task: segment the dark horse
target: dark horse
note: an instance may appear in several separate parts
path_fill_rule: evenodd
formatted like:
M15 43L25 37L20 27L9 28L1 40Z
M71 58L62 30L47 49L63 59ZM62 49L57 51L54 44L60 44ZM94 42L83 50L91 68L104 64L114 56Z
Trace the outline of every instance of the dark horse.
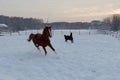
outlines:
M44 29L42 34L39 33L35 34L31 33L29 36L28 42L29 41L30 43L31 39L38 50L40 45L41 46L42 46L43 49L45 53L46 56L47 54L47 52L45 47L48 46L55 52L55 49L52 47L49 37L52 37L51 26L46 26Z
M73 36L71 31L70 34L71 35L64 35L64 36L66 43L68 39L69 40L73 43Z

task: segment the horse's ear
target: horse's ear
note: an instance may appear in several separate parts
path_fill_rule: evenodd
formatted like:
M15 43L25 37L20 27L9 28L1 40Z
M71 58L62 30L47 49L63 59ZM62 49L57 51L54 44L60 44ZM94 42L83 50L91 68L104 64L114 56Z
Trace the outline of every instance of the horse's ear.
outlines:
M51 29L51 26L48 27Z
M50 24L49 28L53 27L51 26Z
M46 24L45 28L49 27L47 26Z

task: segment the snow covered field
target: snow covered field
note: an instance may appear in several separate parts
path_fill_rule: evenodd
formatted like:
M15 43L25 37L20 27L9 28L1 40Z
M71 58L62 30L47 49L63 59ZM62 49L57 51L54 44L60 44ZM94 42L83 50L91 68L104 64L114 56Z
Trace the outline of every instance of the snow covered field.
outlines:
M69 34L69 31L64 33L59 31L60 32L54 31L54 34L52 38L51 37L51 42L54 48L56 49L57 55L48 47L47 48L48 55L46 56L45 57L44 52L42 48L41 47L39 52L34 46L32 42L27 42L27 38L28 38L30 32L26 35L24 35L12 34L12 36L8 35L4 36L0 36L0 80L120 80L120 41L113 37L108 35L96 34L91 35L85 34L86 35L79 34L74 32L73 35L74 39L74 43L69 42L65 43L63 35L65 34ZM87 33L90 32L86 30L82 31Z

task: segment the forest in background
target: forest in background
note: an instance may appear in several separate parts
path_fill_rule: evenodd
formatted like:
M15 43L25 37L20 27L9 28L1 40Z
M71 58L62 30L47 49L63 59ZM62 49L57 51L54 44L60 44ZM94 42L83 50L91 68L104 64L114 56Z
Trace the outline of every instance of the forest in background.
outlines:
M120 15L116 14L113 15L105 18L102 20L104 21L94 20L90 22L57 22L47 23L43 21L43 19L30 18L16 17L12 17L1 15L0 16L0 24L5 24L9 27L7 29L10 31L20 31L24 30L37 29L42 29L45 27L43 26L50 25L52 26L52 29L98 29L107 30L111 30L116 31L120 29Z

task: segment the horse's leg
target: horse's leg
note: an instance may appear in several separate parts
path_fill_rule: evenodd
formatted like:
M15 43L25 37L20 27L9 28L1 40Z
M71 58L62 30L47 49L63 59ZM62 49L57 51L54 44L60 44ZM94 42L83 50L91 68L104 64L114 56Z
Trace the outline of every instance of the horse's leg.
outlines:
M51 44L51 42L48 46L54 51L55 51L55 50Z
M39 46L40 45L36 44L37 49L40 50Z
M71 40L71 43L73 43L73 40Z
M65 39L65 42L67 42L67 39Z
M67 42L66 34L65 36L64 34L65 42Z
M35 47L39 50L40 50L39 45L34 43Z
M65 42L67 42L67 39L65 37Z
M73 39L71 39L72 44L73 43Z
M43 47L44 53L45 51L45 57L47 54L47 52L45 47Z

